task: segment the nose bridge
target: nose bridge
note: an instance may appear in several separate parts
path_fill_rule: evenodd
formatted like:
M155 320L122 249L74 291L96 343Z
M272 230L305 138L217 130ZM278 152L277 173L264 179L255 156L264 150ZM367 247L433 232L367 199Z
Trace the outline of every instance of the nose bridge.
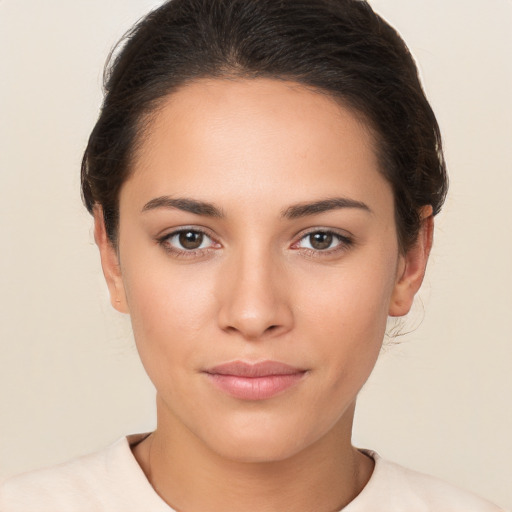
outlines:
M291 309L287 297L287 290L285 272L278 255L272 252L268 244L252 241L251 243L234 251L227 259L222 288L223 290L219 314L219 324L225 330L236 331L247 339L257 339L272 333L284 332L290 328L293 321Z

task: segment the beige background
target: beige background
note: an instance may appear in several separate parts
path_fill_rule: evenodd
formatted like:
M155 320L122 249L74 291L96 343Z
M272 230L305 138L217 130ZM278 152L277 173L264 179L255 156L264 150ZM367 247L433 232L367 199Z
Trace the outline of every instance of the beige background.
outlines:
M127 320L110 309L91 232L91 221L80 204L78 171L82 150L96 117L100 100L101 67L111 46L136 19L159 2L144 0L27 0L0 0L0 381L0 477L60 461L103 447L125 433L150 430L154 424L153 391L138 362ZM452 186L444 213L438 218L435 247L429 273L416 309L405 328L422 324L399 345L387 349L361 395L354 438L359 445L376 449L387 457L473 490L508 508L512 508L512 370L512 337L509 326L512 313L512 6L511 0L373 0L373 6L400 30L419 62L427 91L443 129Z

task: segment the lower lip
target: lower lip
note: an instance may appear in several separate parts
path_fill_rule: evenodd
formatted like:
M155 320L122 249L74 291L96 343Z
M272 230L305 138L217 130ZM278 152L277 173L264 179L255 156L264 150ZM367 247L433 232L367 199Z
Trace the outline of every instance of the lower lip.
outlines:
M296 385L304 376L305 372L282 375L273 375L258 377L244 377L231 375L211 374L206 374L212 383L221 390L236 398L247 400L264 400L275 396Z

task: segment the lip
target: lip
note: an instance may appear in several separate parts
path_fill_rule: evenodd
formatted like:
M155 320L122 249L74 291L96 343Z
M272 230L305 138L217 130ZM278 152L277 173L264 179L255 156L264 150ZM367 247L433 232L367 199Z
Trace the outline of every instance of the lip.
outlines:
M306 370L275 361L264 361L256 363L249 363L241 361L234 361L212 367L204 371L211 383L222 391L236 398L247 400L265 400L277 395L294 386L300 382L306 374Z

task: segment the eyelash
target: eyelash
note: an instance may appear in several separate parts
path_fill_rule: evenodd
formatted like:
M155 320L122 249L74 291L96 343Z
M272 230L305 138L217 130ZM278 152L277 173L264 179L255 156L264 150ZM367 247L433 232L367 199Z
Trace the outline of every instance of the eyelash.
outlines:
M209 233L202 229L196 227L192 228L184 227L157 238L158 244L163 247L165 251L179 258L192 258L207 255L217 248L213 247L201 248L191 250L179 249L169 244L171 239L183 233L191 233L200 234L212 240L213 244L220 246L220 243L215 240Z
M326 257L335 255L341 252L347 251L349 249L354 245L354 241L352 237L340 233L329 229L315 228L303 234L298 241L293 244L292 247L297 246L302 241L315 234L319 234L331 236L338 242L334 247L322 250L321 249L307 248L302 248L302 251L309 257Z
M350 236L344 235L329 229L316 228L304 233L298 240L291 245L294 250L301 250L309 257L321 257L330 256L347 250L354 245L354 241ZM217 249L217 247L209 247L190 250L176 248L169 243L171 239L183 233L191 233L200 234L212 240L212 245L216 245L220 247L220 243L215 240L209 233L202 229L196 227L192 228L181 228L156 239L158 244L167 252L178 258L192 258L206 255ZM314 234L319 234L331 236L338 242L333 248L328 248L324 250L305 247L301 248L296 246L301 242Z

